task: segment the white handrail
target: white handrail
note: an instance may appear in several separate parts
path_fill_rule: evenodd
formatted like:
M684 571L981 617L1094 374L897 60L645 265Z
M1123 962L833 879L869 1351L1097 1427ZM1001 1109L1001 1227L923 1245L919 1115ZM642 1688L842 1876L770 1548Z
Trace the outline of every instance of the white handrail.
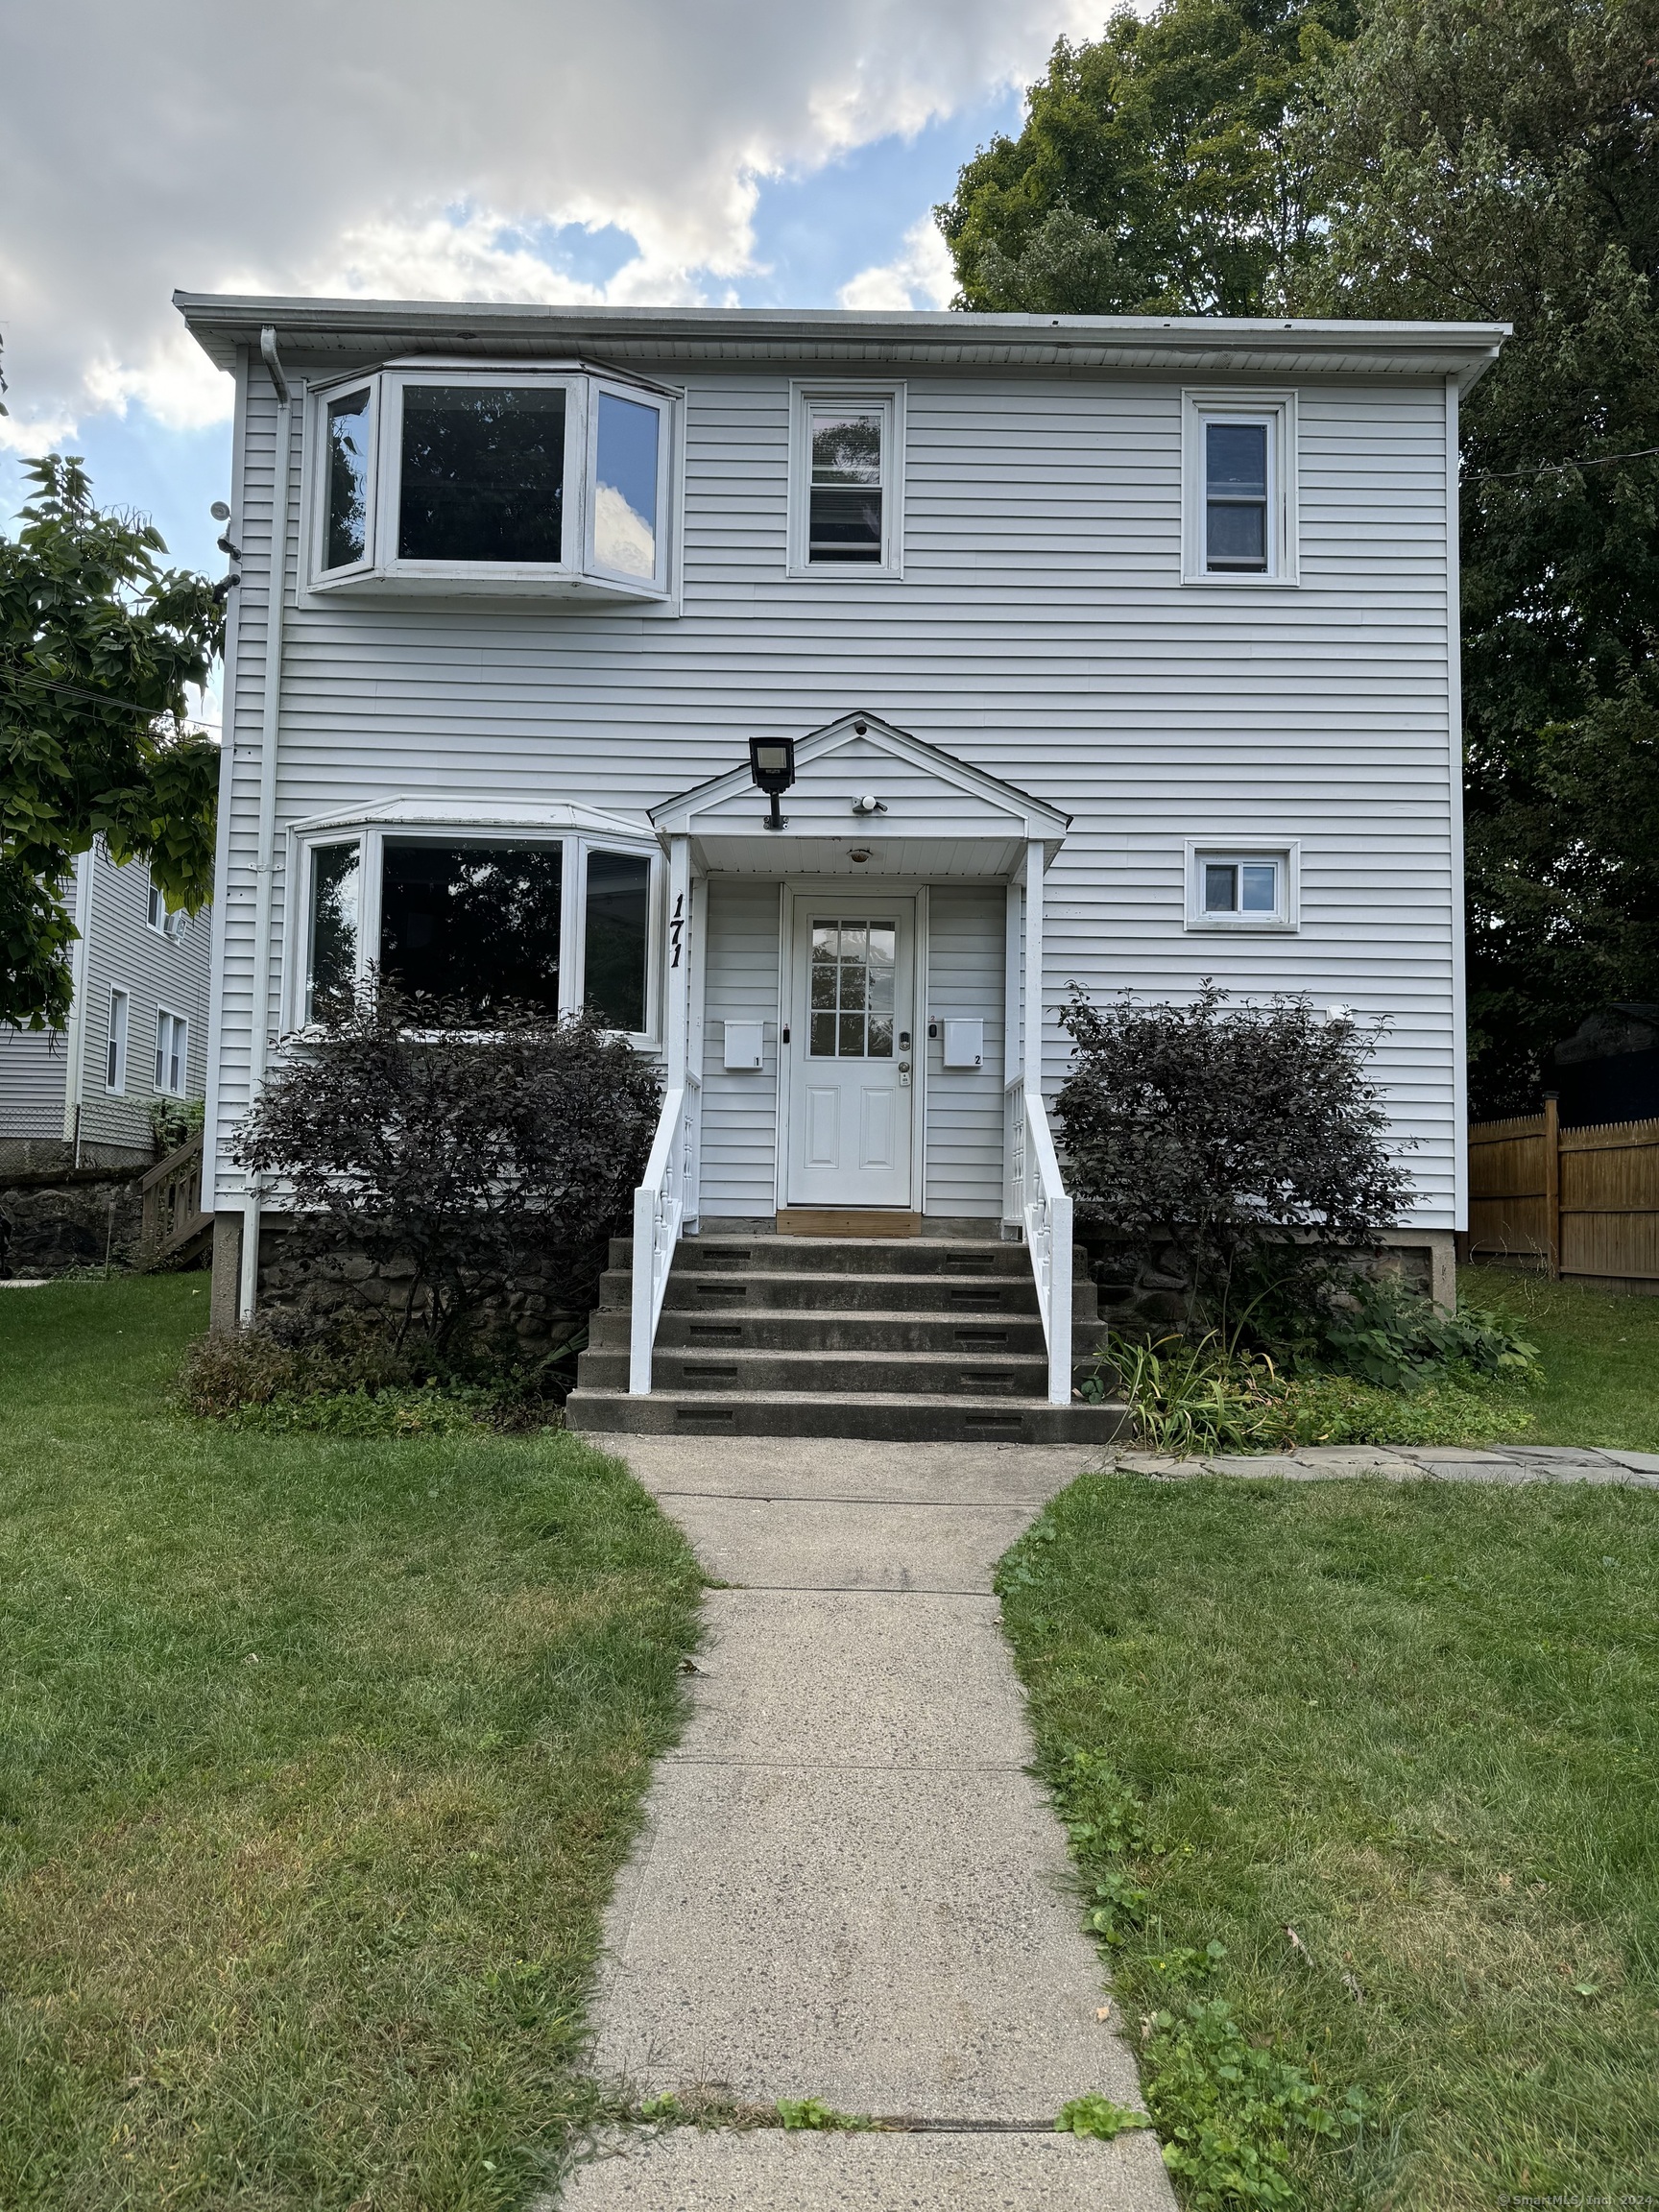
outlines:
M676 1245L688 1210L694 1213L699 1170L701 1079L688 1070L685 1081L667 1090L646 1171L634 1198L629 1390L631 1395L647 1395L651 1392L653 1346Z
M1048 1402L1059 1406L1071 1402L1072 1334L1073 1202L1064 1189L1042 1094L1026 1085L1022 1074L1005 1086L1006 1154L1004 1217L1022 1222L1032 1266L1048 1355Z

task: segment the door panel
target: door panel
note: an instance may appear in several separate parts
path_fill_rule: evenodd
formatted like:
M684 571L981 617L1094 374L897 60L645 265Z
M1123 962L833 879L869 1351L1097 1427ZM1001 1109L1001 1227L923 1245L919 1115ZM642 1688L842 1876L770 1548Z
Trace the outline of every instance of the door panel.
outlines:
M810 1206L907 1207L911 1204L913 1024L915 995L915 899L830 891L826 897L802 895L793 902L790 1025L792 1034L789 1154L785 1175L786 1204Z

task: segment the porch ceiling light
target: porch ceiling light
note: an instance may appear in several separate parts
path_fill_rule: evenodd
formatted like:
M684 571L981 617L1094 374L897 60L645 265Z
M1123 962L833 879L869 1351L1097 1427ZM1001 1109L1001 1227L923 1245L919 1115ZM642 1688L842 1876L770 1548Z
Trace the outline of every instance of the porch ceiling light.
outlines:
M793 738L753 736L749 742L753 781L757 787L770 799L770 807L764 826L773 830L781 830L786 825L786 818L779 810L779 798L795 781L795 742Z

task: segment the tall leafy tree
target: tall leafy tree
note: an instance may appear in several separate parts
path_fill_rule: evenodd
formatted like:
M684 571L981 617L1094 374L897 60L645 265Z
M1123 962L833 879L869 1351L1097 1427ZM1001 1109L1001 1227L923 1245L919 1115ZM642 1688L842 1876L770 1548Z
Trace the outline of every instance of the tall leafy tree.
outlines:
M1352 0L1169 0L1144 20L1125 8L1112 15L1099 41L1056 44L1046 76L1029 89L1026 121L1018 138L998 137L962 170L955 197L936 213L954 258L963 307L992 311L1251 315L1280 305L1314 246L1321 182L1292 133L1310 69L1351 24Z
M36 1029L64 1025L72 995L69 951L76 933L61 893L73 857L101 837L114 860L144 857L171 907L196 911L211 897L218 747L186 725L187 692L204 683L223 643L222 605L206 578L160 565L167 547L152 524L97 509L80 459L53 456L29 465L36 490L13 538L0 538L0 1022Z
M1462 500L1472 1072L1477 1112L1509 1112L1527 1105L1550 1046L1604 998L1659 998L1659 0L1371 0L1358 36L1322 71L1318 105L1297 133L1302 157L1323 177L1330 234L1301 284L1304 302L1327 312L1510 321L1516 332L1464 413Z

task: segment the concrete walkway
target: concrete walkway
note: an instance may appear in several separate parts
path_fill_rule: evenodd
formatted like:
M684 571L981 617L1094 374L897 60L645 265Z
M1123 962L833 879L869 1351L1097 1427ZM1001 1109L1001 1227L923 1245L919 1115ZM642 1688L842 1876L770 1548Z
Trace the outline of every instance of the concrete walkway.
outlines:
M1089 2090L1139 2106L1135 2061L1108 2013L1099 1959L1084 1935L1061 1829L1027 1768L1033 1748L990 1585L993 1565L1045 1503L1097 1455L1087 1448L605 1437L685 1529L712 1577L690 1727L652 1788L646 1831L612 1903L594 2069L641 2094L690 2091L769 2108L778 2098L818 2097L839 2110L908 2123L906 2131L845 2135L677 2128L625 2131L567 2180L560 2202L574 2212L951 2208L973 2212L1168 2212L1174 2201L1154 2138L1140 2131L1104 2145L1052 2132L1060 2106Z
M1310 1480L1370 1477L1398 1480L1456 1480L1506 1485L1535 1483L1583 1483L1659 1488L1659 1455L1611 1449L1516 1445L1479 1450L1445 1447L1317 1447L1287 1454L1198 1455L1183 1458L1117 1450L1096 1462L1166 1480L1213 1475Z

